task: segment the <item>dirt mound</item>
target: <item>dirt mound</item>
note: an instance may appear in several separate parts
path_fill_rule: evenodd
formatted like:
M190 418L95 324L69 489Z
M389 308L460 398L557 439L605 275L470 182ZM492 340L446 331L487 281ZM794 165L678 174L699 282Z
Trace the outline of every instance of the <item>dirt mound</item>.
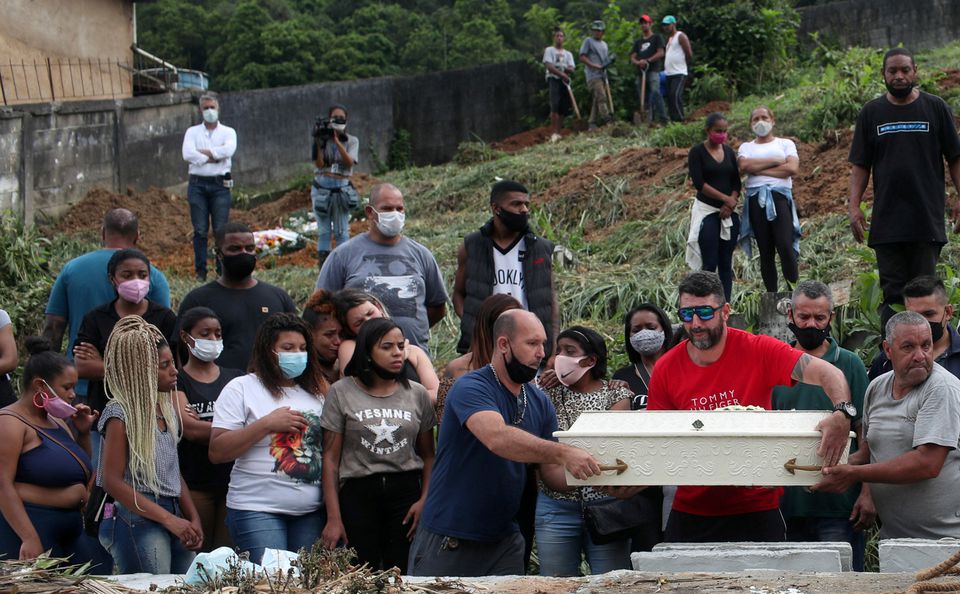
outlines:
M839 130L826 133L826 140L818 146L796 141L800 162L800 172L794 179L794 196L800 217L804 218L831 213L845 213L849 187L850 167L848 157L853 134L851 130ZM865 194L865 199L872 200L872 185Z
M494 143L490 145L493 149L500 150L509 153L514 153L529 147L548 142L552 134L552 127L545 126L516 134ZM573 133L570 129L562 129L561 136L566 137Z
M727 114L730 112L731 106L727 101L712 101L700 107L693 112L687 115L687 121L693 121L704 118L711 113L716 112Z
M960 86L960 70L956 69L948 69L943 71L943 78L937 81L938 88L942 91L946 91Z
M192 228L190 222L189 205L186 198L157 188L151 188L145 192L129 195L117 194L101 189L93 190L67 212L50 231L54 233L74 233L80 231L99 232L104 213L111 208L127 208L139 216L141 236L138 245L151 259L154 264L165 271L189 275L193 270ZM268 229L283 225L291 213L311 209L310 191L304 188L286 192L278 199L247 210L231 208L230 220L246 224L255 230ZM284 256L266 261L264 265L277 264L316 265L316 243L308 242L306 249ZM359 174L354 176L353 182L360 194L365 196L377 181L369 175ZM351 234L364 231L366 224L355 221L351 224ZM208 241L213 245L212 230Z
M625 218L631 219L651 216L661 209L666 198L659 190L673 195L682 183L686 173L687 150L672 148L632 148L623 151L616 155L609 155L571 170L555 184L536 198L536 202L548 202L554 204L553 214L568 223L576 223L585 209L604 191L601 182L616 191L622 180L622 198Z

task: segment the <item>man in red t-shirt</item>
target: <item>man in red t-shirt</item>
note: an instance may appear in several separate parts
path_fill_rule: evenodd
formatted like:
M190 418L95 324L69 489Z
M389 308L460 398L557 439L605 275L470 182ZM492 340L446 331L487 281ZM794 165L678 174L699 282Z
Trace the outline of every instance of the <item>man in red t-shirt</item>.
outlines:
M795 349L776 339L726 327L730 311L719 277L714 272L696 271L688 275L679 286L679 315L689 338L672 349L657 362L649 384L648 410L711 410L732 405L771 407L771 392L775 385L792 385L798 381L820 386L838 408L836 412L817 426L824 436L818 453L824 458L825 466L836 465L847 444L850 427L850 391L843 373L831 364ZM785 526L778 508L781 490L768 488L680 486L677 491L666 529L666 541L674 542L785 541Z

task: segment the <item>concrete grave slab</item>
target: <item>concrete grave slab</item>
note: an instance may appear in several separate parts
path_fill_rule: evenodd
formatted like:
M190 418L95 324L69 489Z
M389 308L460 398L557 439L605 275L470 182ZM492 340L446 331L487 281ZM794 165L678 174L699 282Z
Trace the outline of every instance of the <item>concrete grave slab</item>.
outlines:
M734 549L729 550L717 549L686 549L648 552L636 552L631 555L632 568L637 571L664 572L730 572L763 569L786 571L821 572L840 572L841 564L840 555L836 550L826 549L790 550Z
M947 559L960 549L960 539L945 538L939 540L917 539L885 539L880 542L879 547L880 572L886 573L905 572L915 572L935 566Z
M769 543L747 542L720 542L718 543L661 543L654 546L652 551L693 550L740 550L747 551L756 550L779 551L792 551L801 552L809 550L835 550L840 555L841 571L846 572L852 571L852 546L846 542L783 542Z

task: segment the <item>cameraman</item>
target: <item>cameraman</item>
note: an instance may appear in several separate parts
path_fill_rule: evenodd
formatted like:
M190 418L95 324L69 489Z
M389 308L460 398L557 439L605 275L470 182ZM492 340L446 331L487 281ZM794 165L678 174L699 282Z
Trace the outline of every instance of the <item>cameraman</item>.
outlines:
M327 119L318 119L315 125L312 158L316 165L315 178L312 185L311 195L313 207L318 226L318 267L322 266L331 249L331 227L338 247L349 239L349 223L351 211L358 206L359 197L350 180L353 167L358 161L359 142L357 138L346 133L347 111L341 104L329 107Z

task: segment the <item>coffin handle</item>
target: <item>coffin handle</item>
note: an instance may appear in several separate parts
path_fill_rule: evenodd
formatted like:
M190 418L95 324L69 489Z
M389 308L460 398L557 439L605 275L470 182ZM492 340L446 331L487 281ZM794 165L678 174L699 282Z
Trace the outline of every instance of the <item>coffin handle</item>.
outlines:
M601 471L616 471L617 475L621 475L628 469L628 465L620 459L615 460L616 463L612 465L600 465L599 467Z
M796 458L792 458L784 464L784 468L791 474L795 474L795 471L804 471L819 472L822 470L822 466L818 465L800 465L796 463Z

